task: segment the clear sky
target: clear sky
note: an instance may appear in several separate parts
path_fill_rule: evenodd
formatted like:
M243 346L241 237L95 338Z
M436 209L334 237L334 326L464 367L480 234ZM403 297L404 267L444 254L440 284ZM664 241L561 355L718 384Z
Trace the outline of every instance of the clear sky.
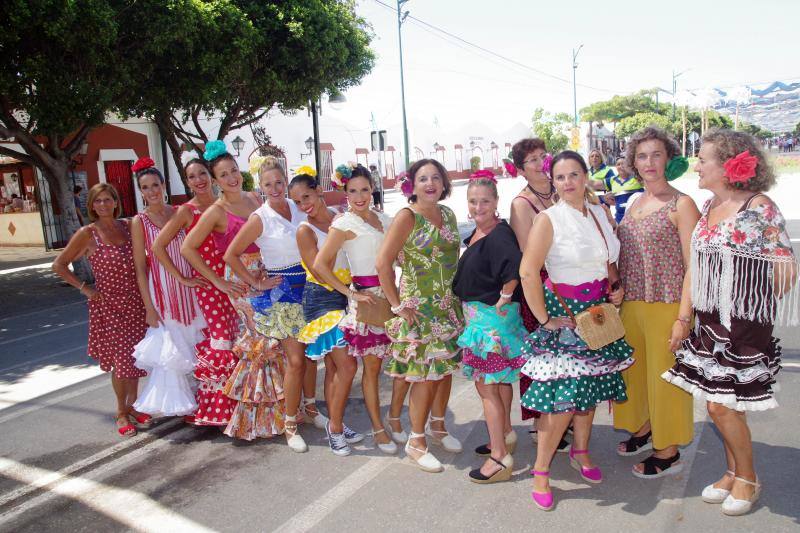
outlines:
M800 81L800 0L673 0L669 2L554 0L545 2L537 0L411 0L402 8L413 16L499 54L569 82L562 81L507 62L446 37L408 18L403 27L407 111L411 119L431 123L435 118L443 129L455 129L466 123L481 122L502 131L519 122L528 125L535 107L572 113L571 49L584 45L578 57L578 108L612 96L658 86L671 91L672 71L687 71L678 78L678 88L731 87L746 84L760 86L775 81ZM396 13L373 0L358 0L357 12L371 23L375 36L372 45L377 57L375 68L359 87L348 90L346 109L340 109L348 122L368 127L372 112L382 129L401 123ZM381 0L394 7L395 1Z

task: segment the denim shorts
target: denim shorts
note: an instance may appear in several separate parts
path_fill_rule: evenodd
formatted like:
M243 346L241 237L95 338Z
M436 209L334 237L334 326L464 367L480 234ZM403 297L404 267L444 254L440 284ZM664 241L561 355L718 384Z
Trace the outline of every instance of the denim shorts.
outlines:
M308 282L305 286L302 301L305 322L310 322L319 318L332 311L345 310L347 306L347 297L336 290L330 290L316 283Z

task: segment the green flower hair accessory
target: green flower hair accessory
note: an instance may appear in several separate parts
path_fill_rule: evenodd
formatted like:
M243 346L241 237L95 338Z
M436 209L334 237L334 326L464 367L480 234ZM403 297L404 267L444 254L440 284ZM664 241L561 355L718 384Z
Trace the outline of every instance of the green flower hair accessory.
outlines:
M689 164L687 158L680 156L674 156L668 161L665 171L665 176L668 182L680 177L687 171Z
M220 140L214 140L206 143L205 147L205 151L202 157L207 161L211 161L219 157L228 153L224 141Z

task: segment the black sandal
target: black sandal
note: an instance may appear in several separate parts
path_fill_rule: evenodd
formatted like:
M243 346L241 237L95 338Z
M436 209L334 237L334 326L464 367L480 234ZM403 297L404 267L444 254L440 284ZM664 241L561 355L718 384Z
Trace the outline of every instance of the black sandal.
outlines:
M498 460L493 457L489 456L489 458L502 468L494 472L491 476L487 476L481 473L480 468L475 469L469 472L469 477L470 481L480 484L488 484L502 481L506 481L510 479L512 473L510 468L506 466L503 462Z
M642 473L633 468L632 472L634 476L645 479L650 479L659 478L664 476L676 474L682 471L683 463L679 462L680 457L680 453L676 452L674 456L664 459L652 455L639 464L644 464L644 472Z
M631 456L636 455L644 451L651 450L652 448L652 443L650 442L651 434L649 430L646 434L638 437L632 435L628 440L618 443L621 445L625 445L625 450L621 451L618 446L617 451L618 455L623 456Z

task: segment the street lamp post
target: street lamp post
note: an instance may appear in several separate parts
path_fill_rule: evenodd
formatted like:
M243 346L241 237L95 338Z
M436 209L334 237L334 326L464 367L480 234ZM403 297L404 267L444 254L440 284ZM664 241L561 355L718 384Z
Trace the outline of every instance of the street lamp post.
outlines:
M408 11L402 12L401 7L409 0L397 0L398 41L399 45L400 72L401 86L401 101L403 128L404 150L404 158L406 171L409 166L409 147L407 122L405 102L404 83L403 55L402 46L402 32L401 28L403 22L409 13Z
M573 84L573 92L574 114L574 126L577 127L578 123L577 105L576 90L576 72L578 65L576 61L578 55L583 46L581 43L577 49L573 49L572 52Z
M673 98L672 113L672 120L675 120L676 108L676 104L675 100L677 93L677 78L686 72L691 69L687 69L683 71L676 74L675 70L672 71L672 94Z
M237 158L239 156L241 151L244 147L246 143L241 137L237 135L232 142L232 146L236 150L236 154Z
M319 125L318 108L316 98L311 104L312 123L313 131L313 140L314 148L315 166L318 176L321 176L322 169L321 168L321 159L319 135Z

